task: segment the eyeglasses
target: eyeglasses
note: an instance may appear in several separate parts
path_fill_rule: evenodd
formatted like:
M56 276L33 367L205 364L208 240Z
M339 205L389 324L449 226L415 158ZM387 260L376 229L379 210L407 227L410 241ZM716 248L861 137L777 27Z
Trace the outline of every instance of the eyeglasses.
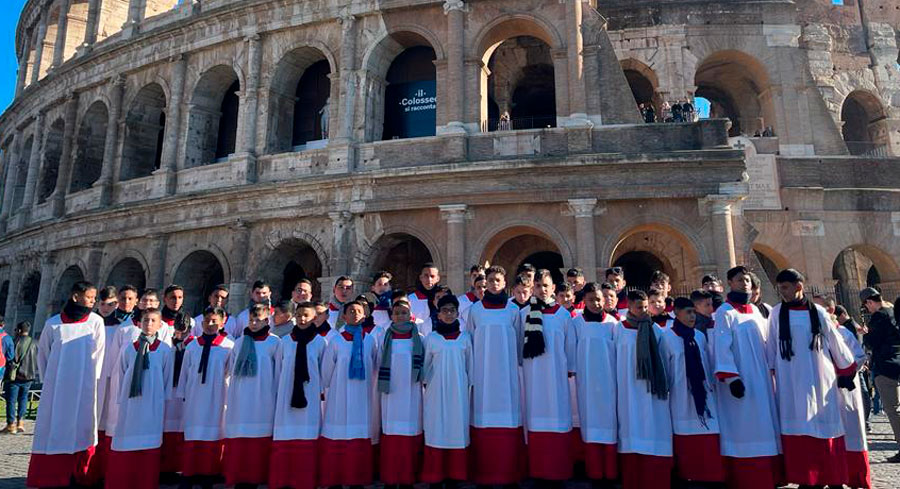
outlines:
M352 290L354 286L350 285L345 285L343 286L336 286L337 289L348 290Z

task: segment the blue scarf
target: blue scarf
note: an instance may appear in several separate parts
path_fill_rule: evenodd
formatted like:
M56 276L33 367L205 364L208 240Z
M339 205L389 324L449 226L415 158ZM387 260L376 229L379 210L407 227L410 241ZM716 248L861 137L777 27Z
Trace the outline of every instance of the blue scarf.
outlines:
M681 338L684 344L686 376L690 393L694 401L696 411L702 425L706 427L706 419L712 416L707 405L707 388L705 372L703 367L700 349L695 339L695 329L685 325L676 319L673 326L673 332Z
M361 325L345 325L343 330L353 335L353 341L349 369L349 379L366 380L366 375L363 354L363 343L364 333Z
M258 331L254 332L249 327L244 329L243 334L242 341L235 365L234 375L238 377L256 377L258 370L258 363L255 342L268 336L269 326L265 326Z

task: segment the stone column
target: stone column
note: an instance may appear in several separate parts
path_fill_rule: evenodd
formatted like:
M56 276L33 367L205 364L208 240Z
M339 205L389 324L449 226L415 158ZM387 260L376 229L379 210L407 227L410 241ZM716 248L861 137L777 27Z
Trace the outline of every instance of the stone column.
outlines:
M118 160L116 156L116 150L119 146L118 141L122 101L124 93L125 79L124 75L118 75L111 81L109 117L104 149L101 175L97 183L101 187L100 207L108 207L112 202L114 166Z
M5 321L8 328L17 324L17 312L18 306L17 301L21 294L19 289L21 285L21 280L23 272L22 260L13 260L10 269L8 294L6 300L6 309Z
M333 212L329 212L328 215L332 223L333 248L331 269L334 276L346 275L350 275L350 263L348 250L347 229L350 223L351 217L351 213L347 211L337 211Z
M248 262L248 258L250 255L250 237L251 227L249 223L239 220L230 226L230 230L233 236L233 247L231 265L231 282L229 285L229 295L228 310L229 314L236 315L242 310L247 301L248 292L247 288Z
M10 146L3 151L8 169L6 174L2 204L2 209L0 209L0 227L5 234L5 225L9 217L14 196L17 176L20 163L18 154L21 137L21 133L15 133Z
M40 19L36 36L35 53L31 76L31 84L36 83L40 77L41 66L42 62L44 44L44 40L46 36L47 26L47 19L46 15L42 15Z
M245 86L243 91L244 95L241 103L243 116L241 117L242 137L239 145L238 152L249 156L244 180L249 184L257 181L257 170L255 161L257 138L257 125L259 117L259 90L262 55L262 43L259 35L255 34L244 39L248 44L246 88Z
M347 12L338 19L341 25L342 38L340 52L340 76L341 90L337 123L330 124L337 129L334 138L329 137L334 143L347 144L353 140L353 127L355 115L355 107L357 95L357 78L354 73L356 64L356 18Z
M71 4L71 0L62 0L60 4L58 24L57 25L57 34L54 47L53 59L50 70L56 69L64 62L65 46L65 41L67 33L68 13Z
M26 77L28 69L28 60L31 47L31 40L26 38L23 50L23 55L18 60L18 68L15 91L15 95L17 96L21 93L25 86Z
M147 278L148 287L158 288L161 292L166 285L167 251L169 234L155 234L147 237L152 241L150 252L151 256L148 266Z
M98 33L99 23L101 4L101 0L89 0L85 31L85 36L83 44L78 48L78 54L81 55L88 53L96 42Z
M66 101L64 120L65 125L62 148L56 185L56 187L51 197L53 204L53 217L61 217L65 212L65 198L68 191L68 187L72 170L74 156L73 154L75 127L78 103L78 93L73 93Z
M102 280L100 273L102 265L103 249L103 243L97 242L89 243L86 276L86 280L91 282L100 286Z
M709 206L713 240L715 244L715 254L718 277L725 277L729 269L736 265L734 245L734 235L732 225L732 208L734 197L716 194L707 196L706 200Z
M123 37L130 37L138 33L140 24L144 17L145 5L146 0L129 0L129 5L128 16L125 23L122 27L122 33Z
M586 95L586 90L584 76L584 67L582 55L583 41L582 30L582 0L565 0L567 32L567 42L569 93L570 106L569 111L571 119L587 120Z
M45 322L48 317L48 307L53 291L50 290L53 282L53 278L55 263L55 255L51 252L45 252L40 255L40 262L41 276L34 318L34 327L38 333L43 327Z
M186 75L187 61L184 55L178 55L170 60L172 67L172 74L170 86L170 99L166 109L166 124L161 159L161 166L160 171L165 174L166 191L167 195L174 195L176 189L178 165L179 138L181 131L181 125L184 88Z
M582 199L568 199L568 207L575 219L576 229L576 261L574 265L583 268L586 282L593 282L597 280L596 245L594 226L594 219L595 211L598 202L596 198L584 198Z
M32 145L26 176L25 186L23 194L22 208L27 215L31 210L34 204L37 182L41 163L43 159L44 125L46 117L44 112L39 112L36 119L36 130Z
M447 21L448 32L447 59L445 100L438 102L447 105L446 113L448 124L439 131L445 133L465 133L465 127L463 123L465 119L465 81L466 77L464 57L465 43L465 15L467 8L463 0L445 0L443 6Z
M560 119L567 120L570 113L568 69L569 65L568 51L564 49L551 50L551 58L553 62L554 72L555 76L554 80L555 86L556 118L559 126Z
M467 217L467 206L462 204L439 205L441 218L447 222L447 239L446 243L447 261L444 274L447 278L447 285L457 294L468 291L468 285L466 280L467 272L465 262L465 221Z

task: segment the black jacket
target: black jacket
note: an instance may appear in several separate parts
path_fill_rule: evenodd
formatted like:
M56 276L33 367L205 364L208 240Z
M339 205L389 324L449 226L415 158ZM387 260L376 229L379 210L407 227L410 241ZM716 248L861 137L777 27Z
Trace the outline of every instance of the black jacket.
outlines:
M895 380L900 379L900 331L895 320L893 308L885 307L873 313L868 325L869 331L864 337L864 345L871 350L872 371L876 375L881 375Z

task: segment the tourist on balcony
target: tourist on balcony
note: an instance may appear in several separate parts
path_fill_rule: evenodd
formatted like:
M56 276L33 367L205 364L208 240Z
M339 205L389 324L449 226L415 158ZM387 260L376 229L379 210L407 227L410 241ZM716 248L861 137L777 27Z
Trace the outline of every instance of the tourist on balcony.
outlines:
M500 116L498 123L497 131L507 131L512 129L511 124L510 114L507 112L503 112Z
M681 102L676 100L671 106L671 115L673 122L679 123L684 122Z
M860 291L859 296L863 306L871 316L868 325L869 332L864 336L864 344L871 352L871 369L874 376L874 383L882 402L884 411L889 419L895 440L898 446L898 453L886 460L893 463L900 463L900 404L898 400L900 396L900 330L895 316L897 312L894 308L887 305L883 300L880 292L873 288L867 288Z
M683 117L685 122L695 122L695 107L688 98L682 102L681 106Z

